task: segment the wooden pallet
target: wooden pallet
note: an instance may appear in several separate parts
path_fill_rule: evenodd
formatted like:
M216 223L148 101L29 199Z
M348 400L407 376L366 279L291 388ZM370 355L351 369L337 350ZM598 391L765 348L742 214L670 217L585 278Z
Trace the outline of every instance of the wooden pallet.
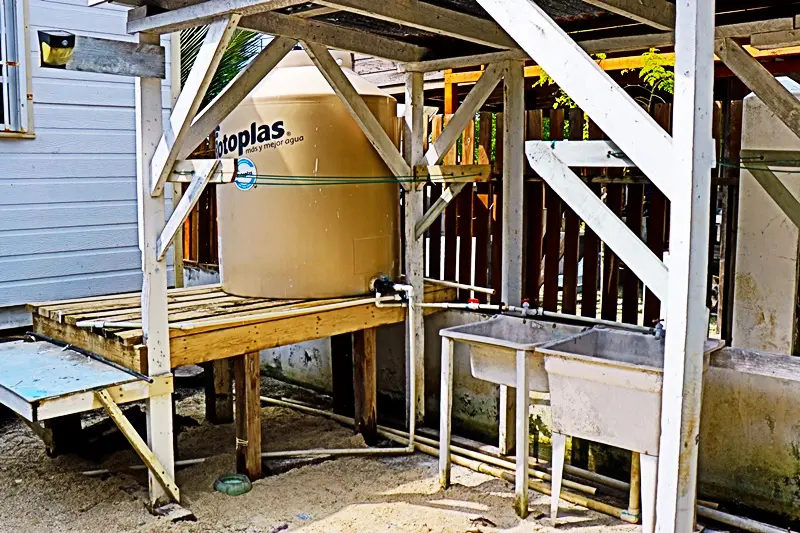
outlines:
M361 330L403 321L406 309L394 307L379 308L370 303L336 310L321 310L324 305L360 299L350 298L315 300L293 300L238 297L222 292L220 284L168 290L171 367L205 362L314 339ZM140 292L97 297L27 304L33 316L34 331L98 354L134 370L146 373L146 352L141 328L84 328L75 326L80 321L141 322ZM428 284L425 291L425 302L446 302L455 300L455 290ZM258 317L263 314L295 310L300 314L284 318ZM192 329L175 329L190 323L198 327ZM226 324L213 324L220 319L226 320Z

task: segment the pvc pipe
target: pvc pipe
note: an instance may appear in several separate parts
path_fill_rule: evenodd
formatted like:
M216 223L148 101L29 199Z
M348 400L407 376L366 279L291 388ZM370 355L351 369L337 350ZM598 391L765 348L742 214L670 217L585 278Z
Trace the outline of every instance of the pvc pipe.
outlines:
M640 458L640 454L637 452L632 452L630 484L629 500L627 513L633 518L637 520L641 517L641 481Z
M496 291L494 289L456 282L444 280L440 280L431 278L424 278L424 281L429 283L438 285L446 287L469 290L473 291L487 294L494 295Z
M270 452L261 452L261 458L268 458L299 457L310 456L323 456L328 455L332 456L355 455L399 455L413 453L408 447L399 448L395 447L393 448L356 448L334 449L314 449Z
M697 515L709 519L728 525L736 527L754 533L787 533L788 530L750 519L733 515L709 508L702 505L697 505Z
M417 333L414 326L415 311L414 292L413 286L405 284L396 284L392 287L397 291L405 292L408 302L407 312L408 352L407 370L409 382L408 403L409 401L409 420L408 445L410 452L414 452L414 442L416 431L416 352L415 334Z
M112 470L110 469L105 469L91 470L82 472L82 475L89 476L94 476L116 472L130 470L143 470L147 468L147 466L143 464L139 464ZM200 464L206 461L206 458L198 458L194 459L178 460L174 463L176 467L181 466L188 466Z

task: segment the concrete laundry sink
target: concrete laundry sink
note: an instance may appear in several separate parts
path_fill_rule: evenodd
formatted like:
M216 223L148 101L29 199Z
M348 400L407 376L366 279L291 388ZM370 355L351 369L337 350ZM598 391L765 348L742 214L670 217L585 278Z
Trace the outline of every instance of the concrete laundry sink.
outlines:
M553 496L551 512L555 520L564 460L565 434L638 452L641 466L642 520L644 533L654 531L655 481L661 422L661 399L664 358L664 340L648 334L598 327L564 340L553 341L537 348L536 353L543 356L550 387L553 440ZM704 352L704 367L708 368L710 354L724 346L724 341L706 340Z
M471 371L476 378L516 388L516 470L515 507L518 515L524 518L528 513L529 390L548 392L548 382L542 358L535 354L536 347L556 339L564 339L581 332L586 328L507 316L497 316L488 320L440 330L442 340L439 473L441 486L446 488L450 482L450 449L454 342L469 344L470 349Z
M516 388L516 352L525 350L528 354L529 389L538 392L548 392L548 379L544 367L543 357L535 354L535 348L543 344L575 335L584 331L585 327L500 315L484 321L444 329L439 332L441 336L469 345L471 369L473 376L479 379Z

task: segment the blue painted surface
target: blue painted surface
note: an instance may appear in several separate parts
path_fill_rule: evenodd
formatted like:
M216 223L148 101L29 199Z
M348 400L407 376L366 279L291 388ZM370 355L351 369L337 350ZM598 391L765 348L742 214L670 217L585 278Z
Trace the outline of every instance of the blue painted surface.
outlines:
M100 389L137 380L133 376L73 351L45 342L33 342L15 341L0 344L0 387L4 388L30 403L87 391Z

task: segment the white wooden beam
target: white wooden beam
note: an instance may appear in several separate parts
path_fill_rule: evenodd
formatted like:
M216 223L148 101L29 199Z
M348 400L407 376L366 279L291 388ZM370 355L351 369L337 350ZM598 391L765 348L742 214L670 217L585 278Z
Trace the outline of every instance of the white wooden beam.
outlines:
M210 162L215 160L203 159L191 159L187 160L177 161L173 167L173 171L168 180L173 183L191 183L197 174ZM209 183L219 184L230 183L234 181L237 172L236 165L236 159L219 159L216 170L213 169Z
M627 168L637 166L611 141L602 140L584 141L554 141L551 145L556 156L570 166L575 167Z
M155 376L169 374L171 369L169 343L167 303L167 267L166 260L159 261L156 256L156 243L166 218L164 196L151 196L150 177L151 161L159 143L162 127L161 82L156 78L135 78L136 106L136 150L139 245L142 252L143 283L141 297L141 311L143 336L147 351L148 375ZM171 392L149 397L146 402L148 445L170 476L174 478L174 463L172 405ZM151 472L149 478L149 490L150 504L155 505L169 496ZM159 44L159 36L152 34L139 34L139 42L143 44Z
M329 23L268 12L249 16L242 19L240 27L272 35L290 37L298 40L324 43L333 48L404 62L421 60L429 52L427 48L366 32L347 28Z
M474 118L475 114L489 97L503 76L505 63L496 63L488 66L451 119L440 135L430 146L425 154L425 162L429 165L437 165L452 147L463 132L470 120Z
M453 183L444 189L440 197L428 209L416 224L415 229L415 237L418 239L422 237L424 233L442 213L444 210L463 189L468 183Z
M664 0L583 0L587 3L605 10L614 13L624 16L636 21L656 28L662 30L670 30L674 28L675 20L675 5Z
M424 294L424 240L415 230L423 215L424 205L424 189L422 183L413 183L407 189L404 195L405 243L405 261L404 270L406 283L412 285L416 300L421 302ZM403 121L403 151L406 164L412 168L422 162L425 132L423 73L407 73L405 84L405 107ZM425 371L424 342L425 338L423 313L415 312L413 324L407 321L406 325L413 333L414 366L407 371L407 399L415 402L416 421L409 421L410 433L413 434L414 423L423 421L425 409ZM408 378L412 372L415 377L413 391ZM411 346L406 344L406 361L410 358ZM407 339L413 338L407 329Z
M516 43L493 21L416 0L375 1L371 0L320 0L315 3L368 17L422 30L440 35L461 39L483 45L499 48L517 48Z
M500 23L519 44L594 121L637 165L667 197L671 199L671 186L673 181L670 160L662 155L672 153L672 140L668 133L632 98L537 5L527 0L477 0L491 16Z
M155 477L169 496L176 502L180 502L180 492L174 480L174 473L169 472L153 453L107 391L103 390L95 393L96 398L132 446L134 450L148 468L149 474Z
M234 14L245 16L267 11L293 6L305 2L305 0L205 0L198 3L170 11L149 16L144 16L147 12L148 6L143 6L128 12L127 33L141 32L156 33L168 33L202 25L224 16Z
M164 259L167 251L173 239L192 209L196 204L208 183L220 164L219 160L199 160L194 162L194 175L190 183L170 217L156 243L156 256L158 260Z
M528 59L528 54L519 48L505 51L473 55L414 62L404 63L398 64L397 68L398 72L432 72L450 69L471 67L475 67L510 60L523 60Z
M202 46L197 55L193 66L170 116L169 123L162 136L152 160L150 171L151 193L155 197L162 193L164 184L169 175L182 147L190 127L225 50L233 35L239 20L239 15L229 15L216 20L210 24Z
M739 79L758 96L771 111L800 138L800 101L769 72L760 62L753 57L738 43L732 39L726 38L715 42L715 52Z
M255 87L286 55L298 41L283 37L276 37L226 86L224 90L195 117L187 134L178 155L178 159L186 159L194 150Z
M310 42L304 42L304 47L310 57L336 93L360 128L394 175L407 177L411 175L411 167L400 154L394 143L348 79L345 74L330 54L325 46Z
M76 36L73 54L65 68L69 70L127 76L155 77L163 79L166 77L166 70L165 49L159 45L145 45L135 42L80 36Z
M505 64L504 87L503 144L502 148L503 160L502 258L501 263L501 301L514 306L521 305L522 296L523 244L523 235L524 157L524 133L525 123L524 80L523 63L519 61L509 61Z
M615 253L660 300L665 301L668 293L668 269L637 235L632 232L618 216L614 214L592 190L570 169L568 165L557 157L547 141L527 141L525 145L526 154L531 166L542 178L572 209Z
M671 172L673 180L670 227L669 297L660 298L666 305L666 334L665 347L657 489L656 529L661 533L694 531L697 471L704 364L704 347L707 331L708 312L706 307L711 175L715 154L712 134L714 59L714 2L699 2L692 0L678 0L676 24L676 78L673 108L673 144Z

